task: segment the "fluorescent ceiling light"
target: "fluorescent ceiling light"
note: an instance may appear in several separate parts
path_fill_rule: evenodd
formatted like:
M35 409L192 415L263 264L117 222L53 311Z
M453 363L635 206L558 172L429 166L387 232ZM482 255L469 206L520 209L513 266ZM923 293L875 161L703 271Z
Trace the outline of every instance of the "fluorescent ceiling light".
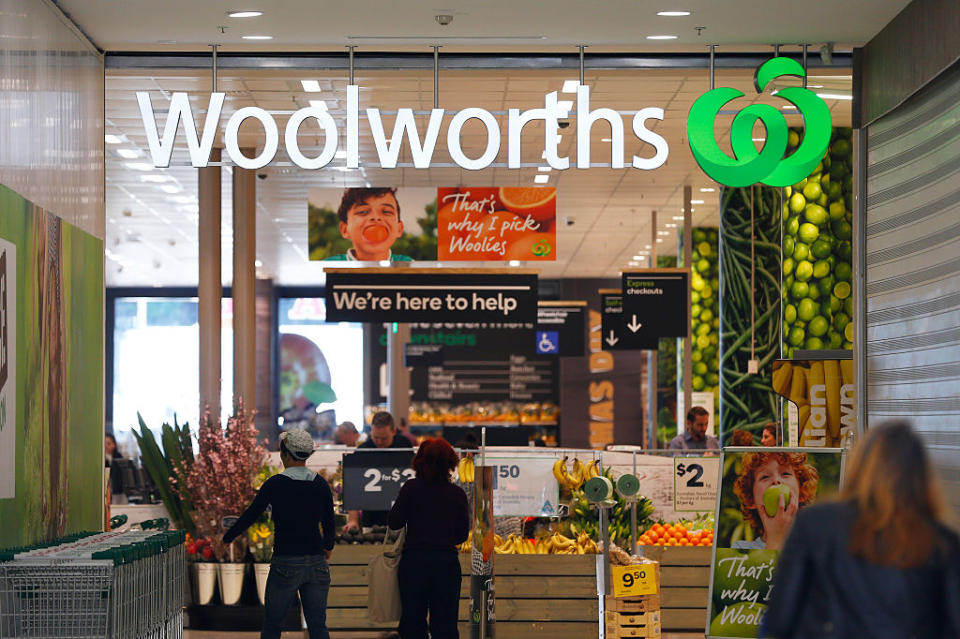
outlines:
M692 15L690 11L661 11L657 13L658 16L667 17L680 17Z
M662 238L658 238L657 241L657 243L663 243L664 240Z
M647 36L646 39L651 40L670 40L677 39L677 35L653 35L651 36Z
M264 15L261 11L250 10L252 11L236 11L228 12L228 17L235 18L245 18L258 17Z
M117 154L126 159L133 159L141 156L140 152L134 149L118 149Z
M174 194L179 192L179 188L173 185L164 185L159 188L163 191L170 194Z
M315 80L300 80L304 91L309 92L320 92L321 90L319 81Z
M669 235L669 232L667 231L658 231L657 234L661 236L665 236Z
M690 203L693 204L704 204L704 200L691 200Z
M256 268L261 268L263 265L262 261L258 259L256 259L254 264Z
M601 142L608 143L612 141L612 139L610 138L601 138Z
M765 140L765 138L752 138L752 141L757 142L764 142Z
M846 100L852 100L852 95L841 94L821 93L817 93L817 96L823 99Z
M681 221L684 220L684 216L680 215L681 216L673 216L672 219Z
M824 85L814 84L808 84L806 88L810 89L813 88L817 89L822 88L824 88Z
M262 35L249 35L247 36L242 36L242 39L249 40L272 40L274 36Z
M309 102L310 106L325 111L327 110L327 103L323 100L310 100Z
M639 262L633 261L632 261L627 264L630 266L638 266L640 265Z
M703 187L705 188L700 188L700 192L707 193L715 192L715 189L712 187Z
M118 136L111 134L106 134L104 137L105 142L111 144L119 144L123 142L122 138Z
M677 228L677 224L673 223L666 223L665 226L667 228Z
M151 164L144 162L128 162L124 164L126 168L133 170L142 171L151 171L155 168Z
M548 175L538 175L534 177L534 182L540 184L546 183L550 180Z
M784 110L796 110L797 108L796 106L792 105L785 105L781 107Z
M509 266L514 267L519 267L520 265L520 261L516 260L513 260L509 261Z
M548 166L542 166L538 167L538 172L548 172L552 171L552 167Z
M576 93L577 89L580 85L579 80L565 80L561 92L566 93Z

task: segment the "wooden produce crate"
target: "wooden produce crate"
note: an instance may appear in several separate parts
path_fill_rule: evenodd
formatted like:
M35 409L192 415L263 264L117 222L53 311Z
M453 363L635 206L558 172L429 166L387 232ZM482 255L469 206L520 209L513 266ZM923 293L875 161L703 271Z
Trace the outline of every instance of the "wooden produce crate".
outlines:
M610 639L618 639L626 637L660 638L661 632L660 611L654 610L643 613L624 613L607 610L605 614L605 638Z
M596 555L497 555L495 561L495 591L496 633L498 639L525 639L543 636L553 639L580 639L598 636L599 609L596 591ZM375 554L382 551L382 545L337 545L331 558L331 586L328 600L327 625L331 631L345 632L392 628L397 624L374 624L367 619L367 564ZM460 554L460 561L463 575L459 615L461 636L469 636L469 554Z
M703 632L708 606L711 551L711 547L677 547L645 546L644 555L649 558L661 562L660 583L661 625L664 632L677 632L688 631Z

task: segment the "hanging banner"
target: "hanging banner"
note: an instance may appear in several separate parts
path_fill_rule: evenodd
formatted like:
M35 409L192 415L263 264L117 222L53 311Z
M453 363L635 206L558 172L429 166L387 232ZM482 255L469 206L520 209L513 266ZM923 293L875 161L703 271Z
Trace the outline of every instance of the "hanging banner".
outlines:
M505 261L516 260L556 261L556 189L551 187L452 187L438 189L437 198L438 211L437 215L438 259L458 261Z
M328 322L395 322L418 323L536 322L537 309L537 271L481 269L465 271L445 269L398 269L388 268L364 268L326 269L325 303Z
M586 301L565 302L561 301L539 301L538 308L535 348L538 355L555 355L565 357L582 357L585 353Z
M706 633L708 638L734 637L755 639L758 635L771 593L781 549L799 510L837 493L840 485L843 458L841 449L815 450L795 448L728 449L724 450L720 462L723 473L715 514L716 530Z
M622 310L623 322L633 339L653 342L662 337L687 337L689 333L689 271L685 269L650 269L642 271L622 273Z
M492 457L488 456L485 460L486 465L493 468L493 507L495 516L511 516L556 517L558 512L559 498L559 485L551 469L556 459L523 457L525 458Z
M16 496L16 386L16 320L17 316L16 301L17 297L16 284L16 246L11 242L0 239L0 499L10 499Z
M658 342L656 338L651 339L645 336L633 327L626 324L624 317L624 297L619 289L604 289L599 291L601 298L602 328L602 340L604 350L657 350Z
M804 351L805 359L783 360L774 360L772 377L774 391L791 402L788 406L789 440L792 445L815 448L842 447L845 438L852 436L856 429L856 391L851 351L822 351L827 356L839 354L846 358L819 359L814 357L816 352Z

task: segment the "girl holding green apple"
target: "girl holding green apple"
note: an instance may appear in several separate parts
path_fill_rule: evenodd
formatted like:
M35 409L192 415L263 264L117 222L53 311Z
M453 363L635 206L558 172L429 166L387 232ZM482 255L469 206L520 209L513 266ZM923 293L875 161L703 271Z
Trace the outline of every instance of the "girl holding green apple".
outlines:
M772 452L744 453L741 471L734 485L734 491L740 500L740 508L745 521L752 527L757 537L753 542L733 542L732 547L742 549L762 549L781 550L799 509L813 501L817 494L819 475L815 467L809 464L805 453Z

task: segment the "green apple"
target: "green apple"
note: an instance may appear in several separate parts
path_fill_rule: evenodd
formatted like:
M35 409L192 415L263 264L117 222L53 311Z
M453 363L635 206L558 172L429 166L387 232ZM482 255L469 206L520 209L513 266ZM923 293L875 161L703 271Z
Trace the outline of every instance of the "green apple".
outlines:
M784 500L784 509L790 504L791 496L791 492L789 487L783 484L779 484L770 487L765 490L762 498L766 512L769 517L773 517L779 509L779 499L782 494Z

